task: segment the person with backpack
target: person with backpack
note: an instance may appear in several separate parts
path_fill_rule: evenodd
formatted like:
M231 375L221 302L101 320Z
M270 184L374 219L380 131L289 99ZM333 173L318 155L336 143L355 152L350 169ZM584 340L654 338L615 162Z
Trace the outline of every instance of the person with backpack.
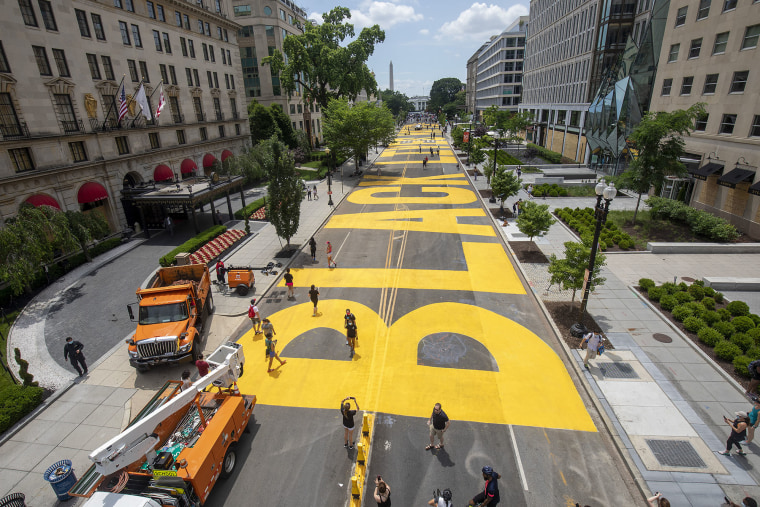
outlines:
M745 395L750 396L754 395L757 388L760 383L760 360L756 360L749 363L748 368L751 378L749 385L746 391L745 390Z
M580 347L586 346L586 354L584 358L584 365L586 369L590 369L588 363L590 359L595 359L602 343L602 336L598 333L593 332L589 332L583 337L583 341Z
M273 359L277 359L280 363L280 365L284 365L288 361L280 359L275 349L277 341L272 338L276 333L269 319L265 318L263 321L263 329L265 337L266 354L269 358L268 373L274 371L272 368Z
M494 507L499 503L500 498L497 480L502 476L494 471L491 466L484 466L482 469L482 474L485 481L484 491L480 493L470 500L469 505L472 506L477 504L482 507L489 506Z
M221 284L225 284L226 283L225 279L226 269L224 262L220 259L216 264L215 269L217 277L217 279Z
M346 330L347 336L347 345L351 346L350 354L350 358L354 357L355 341L358 339L357 334L357 328L355 315L351 313L350 309L347 309L344 318L344 326Z
M251 299L250 304L248 311L248 316L252 323L252 328L256 334L260 334L261 332L260 328L261 324L261 320L259 311L255 299Z
M429 501L428 505L436 507L452 507L452 494L451 490L447 488L442 491L438 490L434 493L434 498Z
M313 305L313 316L317 316L318 308L319 292L317 288L312 284L309 292L310 300L312 301Z

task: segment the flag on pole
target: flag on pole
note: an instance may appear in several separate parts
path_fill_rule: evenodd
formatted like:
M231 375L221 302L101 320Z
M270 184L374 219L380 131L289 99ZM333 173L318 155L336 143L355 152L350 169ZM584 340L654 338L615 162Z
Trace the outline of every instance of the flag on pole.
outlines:
M118 93L119 106L118 123L127 115L128 110L124 84L122 81L122 85L120 90Z
M151 109L149 105L144 86L145 85L141 84L139 89L134 98L135 102L141 107L141 114L148 120L152 120Z
M158 118L160 115L165 105L165 98L163 90L163 86L162 81L159 86L159 96L157 108L155 113L155 117Z

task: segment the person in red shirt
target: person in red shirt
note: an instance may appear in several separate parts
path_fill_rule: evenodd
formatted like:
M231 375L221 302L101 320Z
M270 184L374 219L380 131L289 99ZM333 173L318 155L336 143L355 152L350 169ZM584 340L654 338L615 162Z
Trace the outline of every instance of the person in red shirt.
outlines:
M204 358L203 354L199 355L199 359L195 362L195 366L197 367L198 371L200 377L203 377L207 375L209 370L209 365L204 359Z

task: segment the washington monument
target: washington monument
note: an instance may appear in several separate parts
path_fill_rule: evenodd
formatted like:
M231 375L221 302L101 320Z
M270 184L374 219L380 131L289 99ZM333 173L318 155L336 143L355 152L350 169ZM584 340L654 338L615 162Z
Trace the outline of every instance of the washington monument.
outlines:
M391 60L389 68L390 84L390 91L394 91L393 69L393 65Z

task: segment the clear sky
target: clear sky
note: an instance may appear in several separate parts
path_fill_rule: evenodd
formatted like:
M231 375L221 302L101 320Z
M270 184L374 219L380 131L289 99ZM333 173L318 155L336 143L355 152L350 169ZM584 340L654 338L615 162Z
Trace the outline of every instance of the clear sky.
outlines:
M350 8L352 15L350 22L354 24L356 33L360 32L362 27L377 24L386 32L385 42L376 46L367 64L374 73L380 90L389 89L389 63L393 60L394 72L394 89L409 96L428 95L433 81L447 77L457 77L464 83L466 79L466 62L479 47L493 35L498 35L519 16L528 14L529 0L506 0L498 3L458 2L451 0L297 0L296 3L306 11L311 19L321 20L321 14L338 5Z

